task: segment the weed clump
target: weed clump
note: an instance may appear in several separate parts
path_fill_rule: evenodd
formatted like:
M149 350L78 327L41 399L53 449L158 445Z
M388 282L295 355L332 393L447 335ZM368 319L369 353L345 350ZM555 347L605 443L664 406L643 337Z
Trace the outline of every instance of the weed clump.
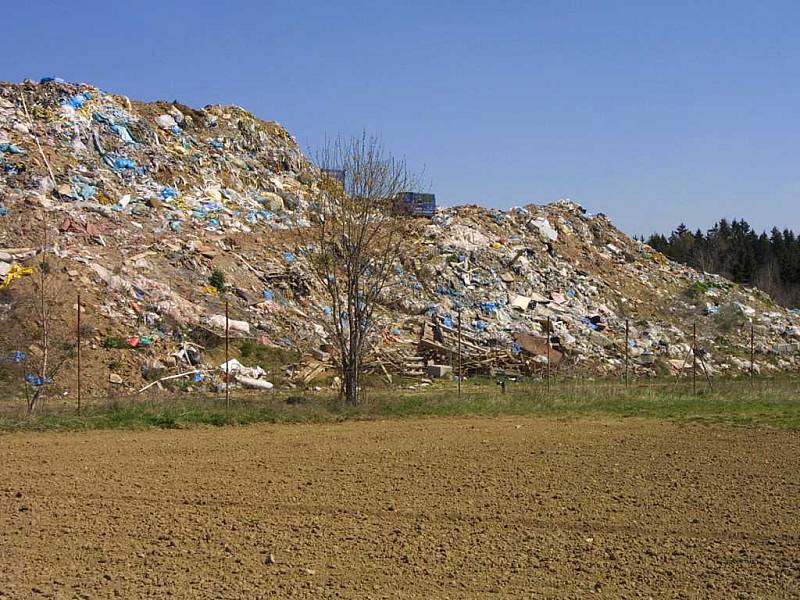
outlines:
M226 289L226 280L224 272L220 268L215 268L209 277L209 285L214 288L220 293L224 293Z

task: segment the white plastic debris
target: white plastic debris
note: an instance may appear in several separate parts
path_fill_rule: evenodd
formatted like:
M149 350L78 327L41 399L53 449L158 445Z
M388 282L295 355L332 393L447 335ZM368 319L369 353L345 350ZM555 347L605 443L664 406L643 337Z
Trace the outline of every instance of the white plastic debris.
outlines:
M556 241L558 236L557 232L546 218L538 218L531 221L530 224L537 228L542 235L551 241Z
M255 389L269 390L274 387L272 383L266 380L237 375L236 377L236 381L246 388Z
M240 332L246 334L250 334L250 326L248 322L238 320L228 319L228 327L230 331ZM225 330L226 320L224 315L215 315L209 318L209 324L213 327L220 330Z
M222 363L219 367L220 371L252 378L256 379L266 375L266 371L259 366L253 367L247 367L234 358L229 360L227 363Z
M163 129L168 130L177 125L177 123L174 117L168 114L164 114L156 117L156 124Z

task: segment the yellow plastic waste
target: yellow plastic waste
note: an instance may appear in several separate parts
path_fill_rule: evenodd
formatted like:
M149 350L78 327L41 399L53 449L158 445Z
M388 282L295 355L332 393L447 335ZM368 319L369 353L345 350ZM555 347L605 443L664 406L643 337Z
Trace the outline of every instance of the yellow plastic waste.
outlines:
M20 279L25 276L33 275L33 268L25 267L15 263L11 267L11 268L0 285L0 289L4 289L9 286L12 281L16 279Z
M96 199L100 204L108 206L111 205L116 204L116 201L103 192L98 192L96 198Z
M168 144L170 145L165 145L166 149L174 154L184 156L187 154L187 150L181 146L174 144Z
M214 295L218 294L218 289L211 286L207 286L201 289L204 294L210 295Z

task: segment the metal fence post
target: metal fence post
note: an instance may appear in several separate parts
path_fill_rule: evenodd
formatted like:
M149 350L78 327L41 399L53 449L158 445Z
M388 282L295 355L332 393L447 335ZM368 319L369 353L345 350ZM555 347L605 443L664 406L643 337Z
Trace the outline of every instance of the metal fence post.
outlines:
M750 321L750 380L751 388L754 384L754 323L752 319Z
M81 296L79 291L77 297L77 327L76 331L77 337L77 345L76 349L77 353L77 410L79 414L81 411L81 341L82 336L81 325Z
M458 334L458 396L459 402L461 399L461 393L463 373L462 364L462 313L460 307L457 314Z
M230 368L229 361L229 304L226 299L225 306L225 358L226 370L225 368L226 375L225 394L226 408L229 408L230 404L230 381L229 372Z
M551 331L551 320L549 316L547 317L546 336L546 344L547 348L546 353L546 383L548 394L550 390L550 381L551 359L550 347L551 337L550 333Z
M693 323L693 330L692 353L692 389L693 395L696 395L696 365L697 353L696 330L696 324Z
M629 384L629 321L626 317L625 324L625 366L624 379L625 387L627 388Z

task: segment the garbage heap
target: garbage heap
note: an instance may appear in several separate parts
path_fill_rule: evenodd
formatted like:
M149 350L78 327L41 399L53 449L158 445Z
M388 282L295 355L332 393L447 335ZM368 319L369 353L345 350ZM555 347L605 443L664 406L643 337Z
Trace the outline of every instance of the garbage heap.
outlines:
M544 206L530 205L503 211L472 206L441 209L425 230L426 263L435 284L433 301L425 308L431 325L423 334L419 347L450 365L452 351L457 345L457 323L460 312L462 337L462 363L468 370L530 374L550 369L573 375L607 375L624 373L626 358L630 375L683 374L692 362L692 346L697 346L698 370L710 374L749 372L752 334L753 370L790 370L797 367L800 313L778 307L760 290L737 285L717 275L698 272L674 262L615 228L605 215L591 215L574 202L564 200Z
M8 378L19 370L31 385L51 385L35 379L26 364L43 353L36 315L22 309L36 292L36 255L44 245L53 254L48 291L61 327L51 329L66 339L75 338L78 292L82 308L83 384L87 394L134 392L180 385L180 389L220 389L227 369L238 386L256 389L317 385L333 376L329 304L307 261L313 249L308 230L319 175L284 128L231 105L194 109L175 103L135 101L91 87L48 78L40 82L0 83L0 317L3 321L0 352ZM749 371L751 322L757 371L796 369L800 322L797 312L779 308L763 293L681 266L614 228L604 215L590 215L574 202L562 201L501 211L473 206L439 209L433 219L417 219L411 250L398 260L384 303L377 309L366 369L391 381L404 376L423 382L454 373L459 363L466 374L540 375L550 370L577 375L620 375L626 362L632 375L680 373L690 361L695 327L699 359L709 373ZM68 352L53 384L68 393L74 389L74 357ZM231 340L228 363L223 352L226 302ZM225 279L213 286L215 272Z

